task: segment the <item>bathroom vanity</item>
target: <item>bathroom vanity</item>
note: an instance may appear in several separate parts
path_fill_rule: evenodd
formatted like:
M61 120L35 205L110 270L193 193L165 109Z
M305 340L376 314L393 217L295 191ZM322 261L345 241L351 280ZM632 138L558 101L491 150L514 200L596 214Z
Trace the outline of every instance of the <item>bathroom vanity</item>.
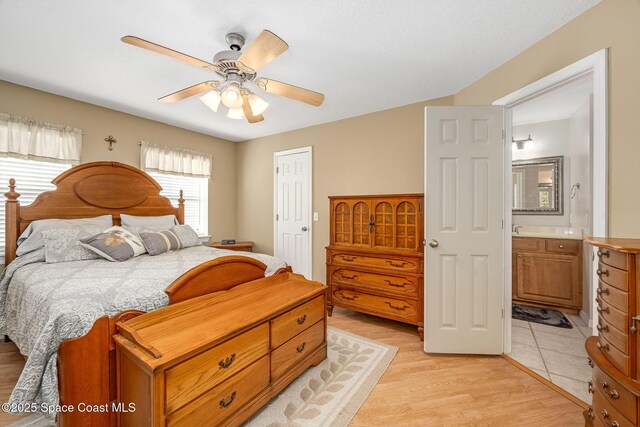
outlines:
M562 238L548 237L542 233L530 233L530 235L514 235L512 241L512 298L514 302L558 309L565 312L578 314L582 306L582 243L581 236L564 234Z

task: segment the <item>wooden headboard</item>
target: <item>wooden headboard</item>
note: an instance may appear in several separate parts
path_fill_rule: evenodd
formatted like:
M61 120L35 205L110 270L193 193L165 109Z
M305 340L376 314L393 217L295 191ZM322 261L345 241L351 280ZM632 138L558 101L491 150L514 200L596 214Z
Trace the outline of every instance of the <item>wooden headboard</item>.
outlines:
M56 186L55 190L40 194L31 205L20 206L19 199L20 183L10 178L9 192L5 193L6 203L5 266L16 258L17 240L20 235L32 221L51 218L66 219L93 217L108 214L112 215L114 224L120 224L120 214L151 216L175 214L180 224L184 223L184 200L181 192L177 209L166 197L159 194L162 189L158 183L146 173L134 167L116 162L93 162L79 165L57 176L52 182Z

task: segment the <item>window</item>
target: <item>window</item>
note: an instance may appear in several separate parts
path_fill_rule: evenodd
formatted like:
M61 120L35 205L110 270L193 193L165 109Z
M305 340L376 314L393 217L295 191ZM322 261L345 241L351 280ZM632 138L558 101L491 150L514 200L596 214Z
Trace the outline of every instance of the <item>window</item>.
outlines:
M208 236L208 179L158 173L149 171L149 175L155 179L163 189L161 195L169 198L174 205L178 206L179 191L183 189L183 194L185 209L185 224L189 225L197 232L200 237Z
M20 194L19 201L22 206L31 204L40 193L55 189L55 187L51 182L54 178L72 166L66 164L9 158L0 158L0 192L3 201L0 213L0 253L4 254L5 236L5 200L4 195L8 190L8 183L10 178L16 179L16 191ZM4 257L0 262L4 263Z

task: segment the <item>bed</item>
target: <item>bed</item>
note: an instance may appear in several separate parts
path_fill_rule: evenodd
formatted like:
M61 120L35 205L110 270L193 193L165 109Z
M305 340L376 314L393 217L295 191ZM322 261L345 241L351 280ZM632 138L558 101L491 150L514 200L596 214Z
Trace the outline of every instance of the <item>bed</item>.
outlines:
M120 225L120 215L152 216L175 215L179 223L184 223L184 201L181 195L177 209L168 199L160 195L161 188L151 177L136 168L116 162L95 162L74 167L53 180L56 190L40 194L30 206L20 206L16 183L12 179L6 195L6 242L5 263L7 267L0 282L0 300L1 328L7 329L6 318L22 318L21 325L13 324L13 330L22 330L25 336L48 334L60 338L21 343L31 353L19 384L27 390L23 394L14 392L12 399L23 399L40 404L76 405L81 402L90 405L106 405L116 397L116 375L113 336L116 332L116 323L132 318L144 312L214 292L223 291L256 279L291 270L283 262L266 255L234 252L199 246L155 256L142 255L123 263L113 263L105 260L79 261L56 264L45 264L41 254L36 252L16 258L18 237L32 221L51 218L66 219L87 218L110 214L114 225ZM92 413L75 411L58 413L58 425L114 425L115 413ZM67 308L51 322L51 305L48 300L56 300L55 309ZM48 385L58 390L42 390ZM39 373L42 384L37 383Z

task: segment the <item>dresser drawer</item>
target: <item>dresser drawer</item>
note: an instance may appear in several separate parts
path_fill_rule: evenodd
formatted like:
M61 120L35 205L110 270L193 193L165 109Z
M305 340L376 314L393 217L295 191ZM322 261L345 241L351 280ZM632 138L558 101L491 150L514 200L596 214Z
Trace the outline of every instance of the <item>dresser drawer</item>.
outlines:
M546 239L545 242L545 247L546 251L551 252L563 253L570 254L575 254L579 253L582 244L582 240L566 240Z
M619 383L596 367L595 366L593 373L594 388L600 391L607 401L619 411L626 418L630 421L635 424L637 419L637 398Z
M598 278L611 286L615 287L623 291L629 291L628 272L599 262L598 265L597 275L600 277Z
M599 320L599 323L597 327L599 334L621 351L626 354L629 355L628 339L628 335L619 330L608 323L602 316Z
M167 419L167 426L203 426L220 425L227 418L269 385L269 356L266 356L242 370L228 380L203 395L172 414Z
M629 366L630 358L619 350L602 335L598 337L598 347L604 356L619 370L624 374L628 376L630 371Z
M324 297L318 297L310 301L295 308L271 321L271 349L278 348L282 344L320 320L324 318L325 308L325 301Z
M599 285L597 290L598 298L606 302L624 313L628 313L628 304L629 294L614 287L606 283L599 279Z
M623 270L629 270L628 263L628 255L622 252L619 252L604 248L598 248L597 250L599 261L607 265Z
M252 363L269 352L269 326L265 323L212 349L204 352L171 369L167 370L165 375L166 389L166 413L172 412Z
M373 314L382 314L387 317L410 323L417 322L418 316L418 305L417 301L413 300L382 296L372 295L354 290L338 289L333 290L333 298L334 304L337 300L341 306L352 307L364 312L369 312Z
M417 259L404 259L400 257L378 257L348 253L338 253L340 252L332 254L332 263L339 265L357 265L388 269L391 270L411 272L418 272L419 268L419 263Z
M635 424L632 423L619 412L602 394L599 390L595 390L593 394L593 405L596 416L599 420L607 426L617 425L620 427L635 427Z
M407 276L381 274L354 270L350 269L339 268L332 270L331 275L332 281L350 285L362 286L386 292L391 292L396 294L405 295L417 298L418 294L418 278Z
M271 375L272 381L275 381L283 375L294 365L322 343L325 338L325 325L324 321L319 321L288 341L272 352Z
M543 250L544 246L544 239L535 238L529 237L512 237L512 249L517 250L534 251Z
M626 311L619 310L615 308L611 305L604 301L600 297L597 301L598 306L596 308L598 312L600 317L604 318L608 323L622 332L627 334L629 321L629 317Z

